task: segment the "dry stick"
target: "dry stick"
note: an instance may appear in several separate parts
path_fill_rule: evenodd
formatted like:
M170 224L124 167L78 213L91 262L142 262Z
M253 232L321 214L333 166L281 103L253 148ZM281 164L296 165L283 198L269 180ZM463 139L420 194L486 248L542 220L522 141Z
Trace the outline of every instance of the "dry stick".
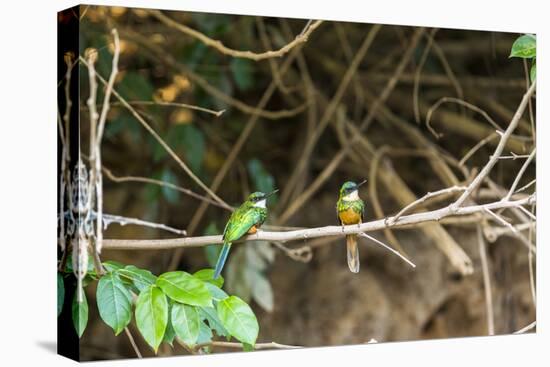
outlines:
M114 41L114 52L112 62L112 68L106 88L104 96L102 109L99 119L97 135L95 143L95 154L96 190L96 205L97 209L96 228L96 233L95 250L101 254L103 237L103 227L102 223L103 217L103 184L101 166L102 168L101 144L107 116L110 106L110 100L117 74L118 74L118 64L120 52L120 47L119 36L117 30L113 28L112 33Z
M533 194L527 198L511 201L499 201L485 204L460 207L453 211L448 206L436 210L403 216L394 223L390 225L391 217L363 223L359 225L337 226L329 226L282 232L271 232L260 230L255 234L246 236L235 243L250 241L275 241L284 243L290 241L332 236L340 237L350 234L356 234L381 230L388 227L392 228L409 225L417 225L423 223L438 221L448 217L464 216L491 210L516 207L522 205L528 205L534 203L537 195ZM212 244L223 244L222 235L213 236L206 236L163 239L141 240L126 240L104 239L104 248L122 250L153 250L192 247L200 247Z
M225 209L232 212L234 208L224 203L220 203L207 197L201 195L194 192L190 190L177 185L159 180L146 177L136 176L117 176L112 173L109 169L104 166L102 168L106 176L111 180L118 183L127 182L139 182L157 185L162 187L166 187L183 193L196 199L207 202L212 205Z
M516 190L515 194L516 194L525 190L531 186L536 183L536 179L534 179L527 184L520 188L521 189Z
M393 223L398 220L401 216L408 212L414 207L416 207L422 204L428 200L435 197L451 193L461 192L467 189L463 186L454 186L447 188L443 189L433 192L429 192L421 198L413 202L406 206L391 219Z
M536 321L533 321L533 322L529 324L521 329L514 332L512 333L515 334L521 334L531 330L532 329L536 326Z
M141 353L140 352L134 339L133 336L129 330L128 327L125 327L124 329L127 336L138 358L143 358Z
M466 191L459 197L455 203L451 204L451 210L455 210L463 204L464 202L488 175L498 160L507 142L517 125L526 107L529 100L534 92L536 85L535 81L524 95L521 102L516 111L513 118L508 127L500 139L499 143L489 161L483 168L471 183Z
M532 104L530 99L528 104L529 110L529 116L530 120L532 137L534 143L536 140L536 134L534 117ZM524 72L525 78L525 89L528 90L529 88L530 73L528 71L527 60L523 59Z
M381 205L378 198L377 184L378 172L379 163L382 156L387 153L389 147L385 146L377 151L373 158L371 162L369 174L369 178L370 178L368 186L369 190L369 197L375 212L377 218L384 218L385 216ZM384 229L384 234L390 243L402 253L408 257L409 256L404 250L397 238L389 228Z
M223 102L234 107L243 113L252 115L256 114L262 118L274 120L292 117L300 113L307 108L306 104L298 107L292 110L269 111L251 106L224 93L224 92L210 84L206 79L195 73L179 62L163 49L151 43L144 37L129 29L124 29L124 33L131 37L143 47L143 51L149 50L149 55L145 52L143 54L154 62L159 62L159 61L185 75L193 82L200 86L204 91Z
M197 39L206 45L213 48L222 53L233 57L250 59L256 61L277 57L281 57L297 46L306 42L313 31L320 26L323 21L319 20L311 23L309 22L304 30L291 42L275 51L271 50L260 53L256 53L249 51L241 51L232 49L225 46L221 41L212 39L202 33L175 21L168 17L158 10L149 10L149 13L168 26L174 28L187 35Z
M507 194L503 199L504 200L509 200L514 192L525 171L534 157L536 152L535 148L530 154L522 166L515 179L510 189Z
M212 341L210 342L197 344L193 348L195 351L204 347L210 346L215 347L235 348L242 349L244 344L236 342L216 341ZM304 348L300 346L288 345L273 342L267 343L257 343L253 346L255 350L266 349L297 349ZM178 338L178 344L180 341Z
M282 202L287 202L290 193L297 183L302 173L305 169L318 140L333 116L340 102L359 66L365 56L382 25L374 25L364 39L360 47L341 80L335 93L328 105L315 130L311 137L309 137L304 148L303 152L297 165L290 177L287 181L281 197ZM279 219L279 223L283 223L290 218L285 216L286 210Z
M252 132L260 116L256 113L251 115L249 120L246 125L221 168L217 173L211 185L211 189L209 191L214 192L218 190L231 166L244 145L246 141ZM194 214L190 223L187 229L189 234L193 234L206 211L208 207L208 203L203 202ZM257 111L265 107L276 89L276 84L273 80L263 94L256 110ZM287 71L297 54L298 47L288 57L283 64L280 71L282 76ZM176 269L182 256L182 252L179 248L173 255L169 265L169 269Z
M536 312L536 291L534 275L533 262L533 252L529 250L528 251L529 275L530 281L530 286L532 297L534 307ZM533 228L532 226L529 230L528 238L529 242L531 242L533 238L532 239L533 233ZM532 209L533 212L535 208L533 204Z
M122 216L107 214L103 214L103 228L105 229L112 223L117 223L122 226L130 224L148 227L157 229L161 229L170 232L184 236L186 235L186 231L168 226L164 224L160 223L156 223L135 218L126 217Z
M164 141L154 130L128 102L113 88L112 93L122 104L142 125L172 157L189 176L204 190L221 204L228 205L205 185L192 171L177 155ZM104 84L107 83L101 75L97 74L98 79ZM89 65L82 57L81 60L87 67Z
M464 99L464 94L462 88L447 59L443 50L434 39L432 47L440 61L440 62L444 69L451 83L455 89L458 99Z
M189 109L203 112L211 114L217 117L221 116L226 110L220 110L218 111L198 106L184 103L171 102L153 101L127 101L129 105L138 106L157 106L176 107ZM121 105L121 102L113 102L110 106Z
M359 236L366 238L382 246L383 247L396 255L409 265L414 268L416 268L416 265L411 261L404 256L400 254L400 253L389 246L380 241L373 237L368 235L365 233L360 233Z
M488 143L494 139L499 136L495 131L488 136L480 141L472 148L467 152L459 162L459 166L464 166L467 160L468 160L481 148Z
M420 113L418 105L418 98L421 72L429 54L429 52L434 41L434 36L438 29L434 27L428 35L428 41L426 45L422 55L415 73L413 89L413 107L415 119L417 123L420 123Z
M434 104L430 107L427 113L426 118L426 126L435 137L438 138L442 136L442 134L438 134L433 128L430 123L432 114L441 104L446 103L456 103L460 105L468 108L480 114L498 131L502 131L501 127L491 118L487 112L477 106L467 102L461 99L452 97L442 97Z
M321 173L298 198L295 199L279 217L280 222L284 222L290 218L315 193L319 190L323 183L328 179L351 150L352 146L360 140L359 136L354 136L351 140L349 145L341 149L339 153L333 158ZM410 43L393 75L380 95L372 105L367 116L362 123L360 128L361 133L367 125L368 126L375 116L378 109L389 96L397 83L401 74L410 60L418 42L425 28L419 28L413 35Z
M525 245L528 249L534 253L536 253L536 249L532 243L526 238L512 225L500 216L492 211L492 210L486 208L483 210L497 221L509 229L515 237L519 239L521 243Z
M477 225L477 231L478 243L482 269L485 296L486 306L488 335L494 335L494 317L492 295L492 290L489 270L486 249L486 245L484 239L482 230L481 225Z

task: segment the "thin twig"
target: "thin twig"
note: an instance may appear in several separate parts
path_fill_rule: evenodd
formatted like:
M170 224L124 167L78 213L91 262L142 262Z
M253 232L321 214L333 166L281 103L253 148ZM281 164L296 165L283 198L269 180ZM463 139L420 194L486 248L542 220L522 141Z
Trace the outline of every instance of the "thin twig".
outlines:
M492 295L492 291L491 282L486 250L486 246L483 235L481 224L477 225L477 233L479 250L481 262L483 278L485 295L487 324L488 335L494 335L495 331L494 326L494 317Z
M536 83L535 81L524 95L521 102L516 111L513 118L508 127L502 136L495 150L488 163L483 168L460 197L459 197L455 203L451 204L453 209L455 209L462 205L464 202L488 175L494 166L498 161L498 157L501 155L508 140L515 129L526 107L528 102L535 90Z
M491 141L499 136L495 131L488 136L480 141L472 148L467 152L459 162L459 166L464 166L467 160L471 158L478 150Z
M142 354L141 354L133 337L133 336L129 330L128 327L125 327L124 329L127 336L138 358L142 359Z
M536 321L533 321L533 322L522 328L512 333L515 334L522 334L528 331L529 331L535 327L536 327Z
M127 101L129 105L136 106L160 106L173 107L184 108L203 112L211 114L219 118L226 110L225 109L216 111L214 110L198 106L184 103L171 102L155 101ZM122 105L122 102L112 102L110 106Z
M244 344L237 342L215 341L205 343L201 343L194 346L195 351L196 350L209 346L216 347L235 348L242 349ZM297 349L304 348L300 346L288 345L273 342L267 343L257 343L253 346L255 350L266 349Z
M382 246L396 255L412 267L416 269L416 265L411 261L404 256L400 254L400 253L389 246L380 241L373 237L368 235L365 233L360 233L359 236L362 237L366 238Z
M536 152L535 148L530 154L522 166L516 177L510 189L506 195L503 199L504 200L509 200L514 192L525 171L534 157Z
M149 10L149 13L168 26L174 28L187 35L197 39L206 45L213 48L222 53L233 57L250 59L251 60L258 61L275 57L281 57L297 46L306 42L313 31L320 26L323 21L319 20L307 23L303 31L292 41L279 49L274 51L272 50L260 53L256 53L249 51L244 51L236 50L226 47L221 41L212 39L200 32L173 20L158 10Z
M434 37L439 28L433 28L429 34L427 35L428 41L423 52L415 73L414 77L413 94L413 107L415 119L417 123L420 123L420 113L418 105L418 98L421 72L429 54L429 52L434 41Z
M177 234L184 236L186 235L186 231L168 226L164 224L147 221L136 218L133 218L115 215L107 214L103 214L103 225L105 230L112 223L117 223L123 226L130 224L133 225L143 226L153 228L160 229ZM97 216L96 212L93 216Z

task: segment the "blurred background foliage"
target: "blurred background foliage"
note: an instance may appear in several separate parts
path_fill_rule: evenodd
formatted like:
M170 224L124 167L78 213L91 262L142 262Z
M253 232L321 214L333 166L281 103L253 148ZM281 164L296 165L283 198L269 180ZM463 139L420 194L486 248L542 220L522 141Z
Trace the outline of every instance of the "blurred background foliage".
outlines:
M362 264L360 275L347 272L344 239L332 239L315 247L312 261L305 263L292 260L267 241L235 245L224 273L228 291L252 303L260 323L260 340L309 346L363 343L373 338L382 341L477 335L486 335L482 282L474 227L451 227L447 228L475 262L475 273L467 278L457 275L443 255L420 231L395 231L404 249L418 266L416 271L409 270L397 259L372 245L361 247ZM134 106L202 181L210 185L248 122L251 115L211 94L190 78L192 72L226 95L254 107L274 77L271 62L230 57L160 22L146 10L117 7L81 6L80 54L89 47L99 50L97 70L105 79L110 74L112 58L110 28L117 27L121 37L121 56L115 89L129 102L153 101L159 104ZM217 192L229 205L239 205L250 192L284 188L299 159L306 140L334 94L350 62L340 39L343 31L353 54L372 26L368 24L326 22L313 33L301 52L315 90L314 100L308 100L302 67L295 61L266 107L268 111L304 109L280 119L260 118ZM438 51L444 53L466 100L486 108L502 127L507 124L526 88L522 60L507 58L517 34L441 29L435 36ZM281 204L280 194L269 200L270 224L320 172L346 141L341 139L340 113L358 124L371 107L361 98L360 84L376 96L390 78L415 29L403 26L383 26L357 71L325 133L320 138L294 193ZM120 104L111 104L103 147L103 164L117 176L139 176L157 179L203 193L143 127ZM259 22L264 25L272 49L279 49L303 30L306 20L164 11L165 15L235 49L261 52L267 49L259 34ZM489 252L493 271L497 333L510 333L535 318L528 287L527 252L509 238L491 245ZM142 218L186 229L201 202L170 188L134 182L117 183L105 178L104 203L106 213ZM412 93L415 73L429 41L423 37L386 106L435 144L459 159L491 130L479 115L451 103L441 108L476 121L483 129L464 131L457 120L455 128L434 118L435 129L445 135L436 140L422 123L414 122ZM351 158L343 162L312 199L282 226L314 226L337 224L334 210L339 186L346 180L359 180L368 176L369 165ZM113 337L90 308L90 326L81 341L81 355L86 359L105 358L105 352L125 357L134 355L125 339ZM442 96L456 96L456 85L449 80L437 52L432 50L424 62L419 93L421 105L430 106ZM423 157L405 156L392 160L392 167L418 196L442 186ZM102 256L148 269L157 274L168 271L174 255L171 250L139 252L107 251ZM185 249L176 267L190 272L215 263L220 246ZM410 147L402 133L390 124L374 122L367 133L374 146ZM222 233L230 212L210 205L193 235ZM111 225L105 235L109 238L163 238L171 235L152 229ZM495 181L507 188L522 162L507 159L495 169ZM80 66L81 126L86 135L88 80L87 68ZM391 198L391 187L380 187L378 195L385 213L393 213L402 207ZM161 103L185 103L225 112L219 117L199 111L165 105ZM482 148L468 163L471 167L481 167L493 150L490 144ZM361 194L367 203L367 220L375 217L367 190ZM178 354L182 351L161 348L160 355ZM273 59L277 68L286 59ZM185 68L172 67L169 58ZM83 151L87 151L87 139L82 139ZM104 97L99 87L98 102ZM522 132L530 130L525 121ZM87 299L95 298L91 289ZM423 120L426 108L421 108Z

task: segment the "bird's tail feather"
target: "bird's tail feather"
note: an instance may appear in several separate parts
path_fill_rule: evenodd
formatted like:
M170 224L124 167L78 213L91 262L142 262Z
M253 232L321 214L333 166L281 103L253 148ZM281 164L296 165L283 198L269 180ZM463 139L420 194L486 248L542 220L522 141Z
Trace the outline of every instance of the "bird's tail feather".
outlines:
M224 244L218 258L215 268L214 279L218 278L221 273L227 258L231 245L231 243L224 243Z
M359 256L359 252L357 244L357 235L346 235L347 254L347 258L348 266L351 272L355 273L359 272L360 265Z

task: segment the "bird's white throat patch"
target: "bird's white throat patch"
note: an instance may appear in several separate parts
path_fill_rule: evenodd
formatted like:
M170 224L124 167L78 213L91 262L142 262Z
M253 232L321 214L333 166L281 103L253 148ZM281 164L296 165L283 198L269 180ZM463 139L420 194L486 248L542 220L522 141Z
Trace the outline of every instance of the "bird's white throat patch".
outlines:
M254 207L266 208L266 199L264 199L259 201L254 204Z
M354 201L359 199L358 190L356 190L343 197L343 200L346 201Z

